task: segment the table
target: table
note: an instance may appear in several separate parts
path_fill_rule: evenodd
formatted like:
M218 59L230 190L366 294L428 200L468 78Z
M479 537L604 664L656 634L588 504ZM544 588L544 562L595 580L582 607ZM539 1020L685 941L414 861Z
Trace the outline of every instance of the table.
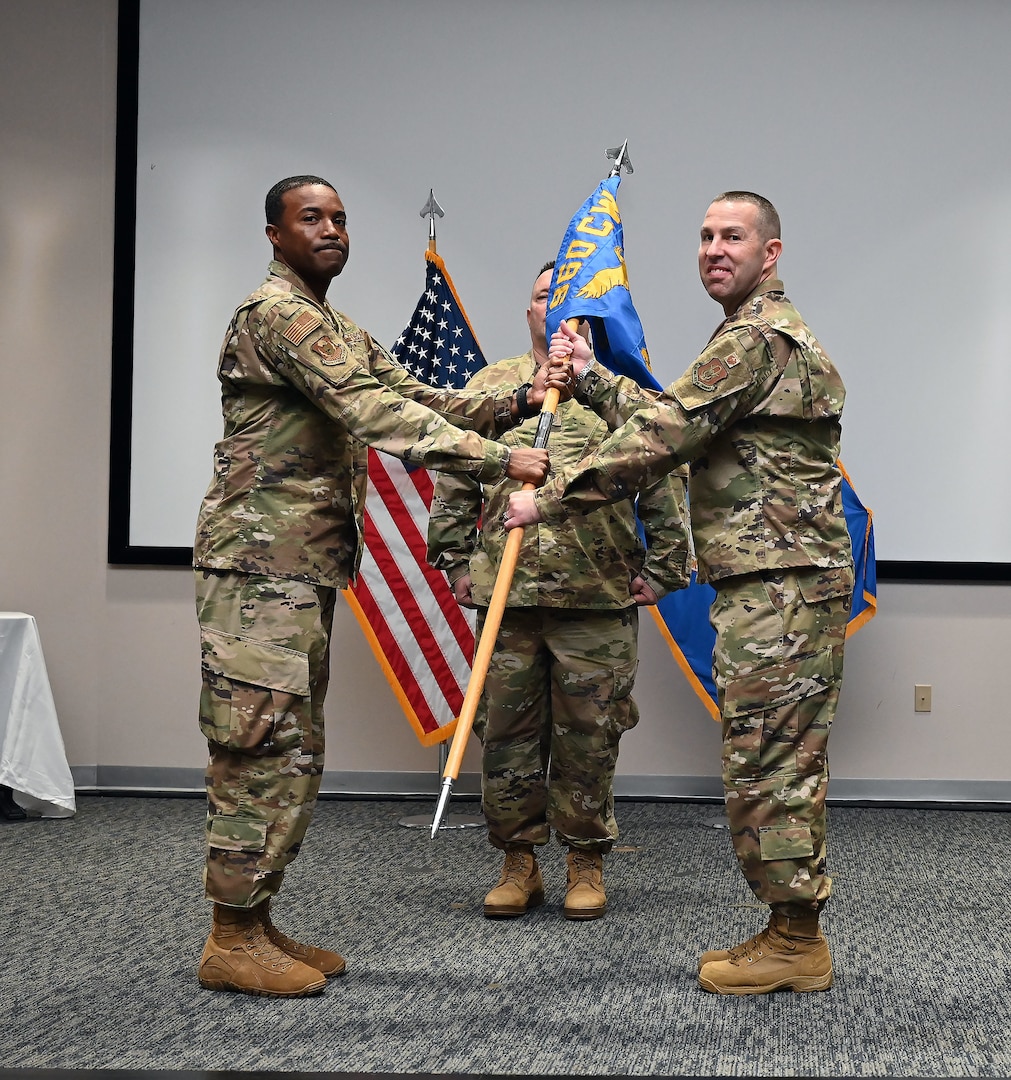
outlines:
M73 779L67 761L36 622L33 616L20 612L0 612L0 785L10 788L15 802L31 816L54 818L72 816L76 811Z

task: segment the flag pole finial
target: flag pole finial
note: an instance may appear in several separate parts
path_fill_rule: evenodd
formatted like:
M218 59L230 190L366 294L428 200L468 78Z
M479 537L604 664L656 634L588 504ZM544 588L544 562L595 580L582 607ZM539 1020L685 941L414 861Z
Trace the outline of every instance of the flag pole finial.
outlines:
M619 175L623 167L630 174L634 171L630 157L627 151L627 138L620 146L607 149L605 152L607 159L613 159L615 163L608 175L615 176Z
M420 212L420 217L429 217L429 237L428 250L433 253L436 253L436 243L435 216L443 217L444 213L443 209L437 201L434 195L434 189L430 189L429 197L425 205Z

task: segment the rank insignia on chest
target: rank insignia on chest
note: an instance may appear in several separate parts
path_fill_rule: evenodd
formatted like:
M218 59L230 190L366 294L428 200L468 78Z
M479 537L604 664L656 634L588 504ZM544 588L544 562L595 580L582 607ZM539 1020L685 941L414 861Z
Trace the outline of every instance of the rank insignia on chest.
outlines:
M311 346L312 351L317 354L324 365L332 366L343 363L346 351L344 345L325 335Z
M315 329L321 325L321 319L309 310L304 310L294 319L288 325L285 329L282 336L292 344L298 346Z
M737 366L739 362L736 356L732 355L726 358L714 357L707 360L697 362L692 371L692 381L695 386L707 391L713 391L725 380L730 376L729 368Z

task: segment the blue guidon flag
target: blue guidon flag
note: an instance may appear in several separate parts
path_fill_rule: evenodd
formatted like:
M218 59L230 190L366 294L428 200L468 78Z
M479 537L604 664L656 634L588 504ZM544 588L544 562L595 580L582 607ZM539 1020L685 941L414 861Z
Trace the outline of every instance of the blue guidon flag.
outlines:
M573 217L561 243L551 279L546 317L546 333L548 341L563 320L574 317L585 318L590 322L595 356L615 373L632 378L642 386L663 389L652 374L642 326L632 301L624 258L622 225L616 198L620 174L605 178Z

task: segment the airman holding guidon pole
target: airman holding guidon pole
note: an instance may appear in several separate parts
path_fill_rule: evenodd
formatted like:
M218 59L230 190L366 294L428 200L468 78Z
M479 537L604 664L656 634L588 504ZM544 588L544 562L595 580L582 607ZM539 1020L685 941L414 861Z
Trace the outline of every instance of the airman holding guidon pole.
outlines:
M827 742L842 682L844 644L853 586L853 559L841 500L842 476L837 464L845 390L835 367L785 294L777 272L782 246L778 213L767 199L749 191L730 191L717 196L707 210L701 230L697 264L704 287L726 316L689 370L658 396L594 363L585 341L563 323L552 339L551 356L572 355L577 377L577 399L593 406L617 430L593 455L562 472L537 491L511 495L506 528L556 521L621 500L685 462L690 463L689 502L700 578L716 588L710 616L717 635L714 662L723 737L723 776L727 813L737 860L753 893L771 908L768 927L738 946L706 952L699 961L701 987L723 994L826 990L833 982L832 960L818 918L832 891L826 863Z
M518 400L515 389L502 387L496 395L433 388L413 378L382 346L326 301L327 290L346 265L349 247L346 211L332 184L318 176L299 175L278 182L265 197L266 234L274 252L265 281L236 308L217 362L225 430L214 452L214 474L200 509L193 554L202 655L200 726L208 744L205 892L214 903L212 926L197 972L204 988L273 996L297 996L319 992L346 964L338 953L293 941L274 926L269 906L302 842L314 809L324 765L323 701L326 695L335 594L354 579L361 557L367 444L421 466L470 474L485 481L508 476L532 484L543 479L548 465L545 450L504 445L477 434L496 435L537 410L546 393L568 396L567 363L556 373L547 367ZM460 428L438 414L454 415Z

